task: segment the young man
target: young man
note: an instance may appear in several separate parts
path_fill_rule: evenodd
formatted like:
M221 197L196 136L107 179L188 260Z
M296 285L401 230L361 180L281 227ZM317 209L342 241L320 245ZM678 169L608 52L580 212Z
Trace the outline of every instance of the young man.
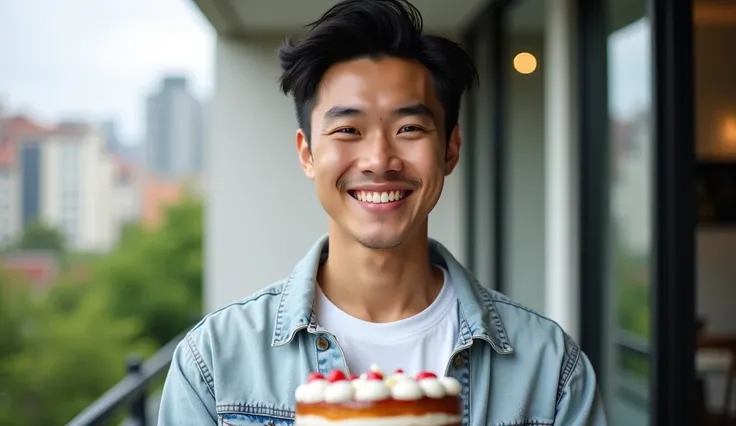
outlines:
M336 368L359 375L376 362L385 372L401 369L408 373L427 370L457 378L464 386L464 425L605 425L605 420L592 366L576 344L555 323L480 285L439 243L428 239L428 216L440 197L445 179L457 166L461 144L458 117L462 94L471 88L477 77L473 62L460 47L448 39L422 34L421 14L405 0L343 0L324 14L301 41L287 44L279 51L282 90L294 96L299 127L296 136L297 151L305 176L314 181L316 193L328 216L330 234L318 241L286 279L204 318L177 348L164 389L159 424L163 426L204 425L290 425L295 410L294 392L311 371L326 374Z

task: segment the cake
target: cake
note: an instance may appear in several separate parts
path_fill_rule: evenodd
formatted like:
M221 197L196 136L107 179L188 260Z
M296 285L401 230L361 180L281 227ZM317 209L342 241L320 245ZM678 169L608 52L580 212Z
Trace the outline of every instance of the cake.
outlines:
M320 426L327 425L360 426L461 426L462 419L461 385L456 379L449 377L438 377L430 372L421 372L414 376L405 374L400 369L386 378L375 365L370 371L359 376L346 376L342 370L334 370L326 376L319 373L313 373L309 375L306 382L298 387L295 393L296 403L295 426Z

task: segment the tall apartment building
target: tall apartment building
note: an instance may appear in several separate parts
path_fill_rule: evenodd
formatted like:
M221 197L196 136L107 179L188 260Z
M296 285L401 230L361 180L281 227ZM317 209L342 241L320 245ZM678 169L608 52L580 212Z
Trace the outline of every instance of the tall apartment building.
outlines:
M10 146L0 144L0 247L8 244L16 233L18 228L16 211L17 209L17 182L14 164L14 152Z
M160 89L148 97L146 107L146 118L145 163L148 170L162 177L169 178L176 178L199 174L203 167L203 148L204 142L203 127L203 108L201 103L191 92L186 78L177 76L170 76L163 79Z
M20 184L19 147L21 142L42 137L46 131L40 125L23 116L4 116L0 117L0 247L13 242L21 233L23 222L21 217L22 207L22 188Z
M113 170L112 163L105 146L106 140L102 131L84 124L67 123L59 126L41 139L27 139L20 144L19 159L21 198L21 222L24 227L35 221L41 221L60 230L64 235L68 249L77 251L97 252L110 250L115 241L116 234L113 217Z

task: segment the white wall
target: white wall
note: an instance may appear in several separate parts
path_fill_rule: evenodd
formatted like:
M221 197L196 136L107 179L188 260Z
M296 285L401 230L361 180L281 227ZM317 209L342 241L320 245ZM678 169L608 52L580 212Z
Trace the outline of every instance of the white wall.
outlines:
M544 38L542 34L515 34L509 37L510 47L506 65L508 80L506 111L507 122L506 169L505 242L506 292L508 296L525 305L540 312L545 312L545 267L546 263L545 248L545 169L544 80ZM511 65L514 54L525 51L537 56L539 66L533 74L524 75L514 71Z
M473 224L474 236L472 241L474 246L473 273L481 284L489 288L498 288L498 283L494 282L495 267L494 262L494 230L493 223L494 215L498 213L494 204L493 167L493 137L491 124L493 113L492 106L493 92L491 48L490 37L491 29L487 27L480 30L473 55L479 75L479 84L472 97L474 117L472 121L473 129L466 134L473 134L472 141L469 137L464 145L466 157L460 163L473 162L473 176L474 188L473 195L474 209ZM468 151L473 153L472 159L467 156ZM470 108L469 102L466 102L466 108Z
M294 136L297 127L292 100L279 93L277 82L280 71L275 54L281 40L273 38L227 39L220 37L217 42L216 87L213 99L206 170L209 180L206 219L206 245L205 304L208 311L243 297L287 275L319 235L327 231L327 220L309 181L304 176L298 165ZM430 235L438 238L464 262L464 211L461 166L447 182L440 202L430 218Z
M574 16L572 4L567 0L524 0L513 5L504 19L508 20L506 55L500 67L506 78L504 99L501 107L505 116L504 199L501 206L494 206L492 157L494 78L491 61L490 28L481 28L474 55L481 81L473 99L475 108L474 127L474 225L475 273L481 282L490 287L498 287L498 283L493 282L494 270L493 219L496 214L503 214L503 241L502 254L505 279L502 290L513 299L549 316L576 338L578 330L577 229L577 148L574 64ZM513 59L516 53L531 52L538 60L536 69L531 75L522 75L513 69ZM549 48L555 55L545 54Z

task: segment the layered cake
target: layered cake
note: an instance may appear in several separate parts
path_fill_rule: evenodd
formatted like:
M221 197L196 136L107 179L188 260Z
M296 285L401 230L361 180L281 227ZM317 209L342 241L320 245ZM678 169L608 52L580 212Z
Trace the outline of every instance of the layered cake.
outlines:
M295 426L318 426L327 425L356 426L460 426L462 422L461 384L455 379L450 377L439 377L429 372L423 372L413 376L404 373L400 370L386 377L375 365L370 371L359 376L347 376L340 370L334 370L326 376L318 373L311 373L306 382L298 387L295 394L297 403L295 421Z

